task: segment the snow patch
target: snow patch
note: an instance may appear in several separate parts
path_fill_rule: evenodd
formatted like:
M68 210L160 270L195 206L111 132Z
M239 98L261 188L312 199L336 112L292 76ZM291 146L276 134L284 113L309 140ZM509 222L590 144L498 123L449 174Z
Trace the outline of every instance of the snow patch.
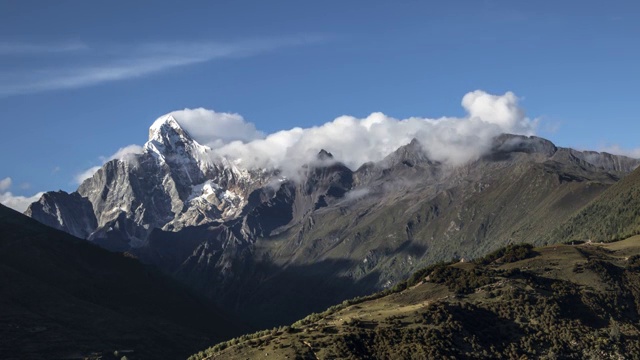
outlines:
M218 205L222 202L231 205L240 205L244 202L244 198L242 196L231 191L223 188L212 180L208 180L203 183L192 187L192 192L186 202L192 203L198 201L207 202L214 205Z
M207 180L207 181L201 184L196 185L192 187L192 192L186 202L190 202L196 200L202 200L210 202L206 200L211 196L214 195L214 196L218 193L221 188L218 184L211 180Z

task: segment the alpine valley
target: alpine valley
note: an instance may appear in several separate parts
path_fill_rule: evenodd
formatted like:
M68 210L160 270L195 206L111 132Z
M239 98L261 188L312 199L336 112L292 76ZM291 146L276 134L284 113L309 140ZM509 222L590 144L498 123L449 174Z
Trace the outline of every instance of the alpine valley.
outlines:
M390 288L419 269L444 260L477 258L506 245L524 242L539 246L556 241L554 233L568 236L565 223L638 166L640 161L622 156L558 147L543 138L503 134L493 138L490 149L465 164L455 166L430 159L417 139L394 151L381 161L368 163L351 170L326 150L319 150L315 159L301 166L295 179L284 175L279 169L245 168L197 142L170 114L155 121L141 153L109 161L74 192L47 192L27 209L26 215L42 223L115 252L123 252L155 267L207 298L230 316L256 329L284 325L347 299ZM581 233L582 241L591 234Z

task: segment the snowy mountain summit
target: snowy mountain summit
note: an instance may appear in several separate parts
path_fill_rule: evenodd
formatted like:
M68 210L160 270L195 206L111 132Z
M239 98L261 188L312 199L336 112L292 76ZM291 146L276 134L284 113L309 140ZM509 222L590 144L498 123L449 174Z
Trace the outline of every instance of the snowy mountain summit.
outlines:
M267 172L242 169L226 159L215 155L210 148L195 141L171 114L157 119L149 129L149 137L143 148L143 152L123 159L115 159L108 162L90 178L84 181L75 193L70 194L63 192L48 193L29 207L26 214L46 224L68 232L76 236L94 241L110 249L119 250L142 246L151 231L155 228L176 231L183 227L230 220L240 215L251 192L265 184L269 179ZM74 214L78 209L91 209L90 213Z
M172 115L167 115L156 120L151 126L149 130L149 138L147 142L144 146L144 151L153 155L161 162L166 162L166 156L175 158L179 156L183 158L191 157L196 154L205 155L209 149L199 144L183 129Z

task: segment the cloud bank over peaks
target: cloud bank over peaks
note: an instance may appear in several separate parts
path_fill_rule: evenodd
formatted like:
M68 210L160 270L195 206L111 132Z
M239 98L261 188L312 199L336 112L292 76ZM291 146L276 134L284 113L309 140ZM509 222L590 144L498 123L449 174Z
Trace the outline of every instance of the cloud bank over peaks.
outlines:
M174 111L157 119L151 127L151 129L157 128L169 116L173 116L182 128L195 140L202 145L215 149L234 141L248 142L266 137L264 133L257 130L254 124L246 121L241 115L233 113L215 112L216 111L201 108Z
M201 144L211 147L215 156L223 156L246 168L279 168L286 174L294 173L304 164L312 161L321 149L331 152L336 160L355 170L364 163L378 161L415 138L419 140L428 156L433 160L458 165L477 158L488 150L494 137L502 133L534 135L538 120L528 118L519 104L519 98L511 92L500 95L492 95L480 90L465 94L461 104L468 114L463 117L442 117L437 119L417 117L397 119L376 111L365 118L341 116L320 126L279 131L271 134L264 134L238 114L221 113L201 108L175 111L170 114L190 136Z

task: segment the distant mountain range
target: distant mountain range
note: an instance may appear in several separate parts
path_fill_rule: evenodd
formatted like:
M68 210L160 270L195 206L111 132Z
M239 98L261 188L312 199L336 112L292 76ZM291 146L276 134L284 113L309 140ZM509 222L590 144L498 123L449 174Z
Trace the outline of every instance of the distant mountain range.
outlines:
M102 359L120 358L125 354L131 359L173 359L187 356L195 350L246 331L238 322L233 321L202 298L195 295L177 282L125 255L107 251L87 242L41 224L0 204L0 358L5 359L82 359L103 354ZM121 356L113 356L114 351L120 351Z
M278 169L246 169L214 153L193 139L172 116L166 116L152 125L143 153L107 163L73 193L48 192L25 213L40 222L115 251L126 251L145 263L154 265L214 301L217 305L255 327L264 328L287 323L346 299L389 288L424 266L443 260L475 258L511 243L527 242L539 245L553 242L552 234L582 209L640 164L639 160L609 154L561 148L544 139L504 134L495 138L489 152L466 165L454 166L430 160L416 139L379 161L351 170L324 150L300 170L297 179L285 178Z

